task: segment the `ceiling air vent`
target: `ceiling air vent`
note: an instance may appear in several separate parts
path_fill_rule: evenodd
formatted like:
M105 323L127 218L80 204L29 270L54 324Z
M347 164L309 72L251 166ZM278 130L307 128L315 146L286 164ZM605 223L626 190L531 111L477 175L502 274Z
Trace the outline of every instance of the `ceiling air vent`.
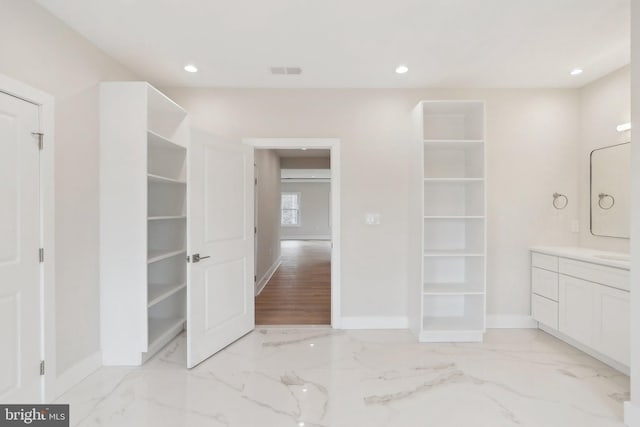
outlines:
M302 73L302 69L299 67L271 67L270 70L271 74L276 75L299 75Z

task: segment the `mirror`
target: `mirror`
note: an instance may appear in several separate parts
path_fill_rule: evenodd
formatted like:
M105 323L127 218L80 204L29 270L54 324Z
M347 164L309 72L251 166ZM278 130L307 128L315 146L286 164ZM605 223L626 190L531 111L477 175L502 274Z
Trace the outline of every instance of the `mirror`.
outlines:
M631 143L625 143L593 150L591 154L591 234L598 236L624 238L630 238L630 219Z

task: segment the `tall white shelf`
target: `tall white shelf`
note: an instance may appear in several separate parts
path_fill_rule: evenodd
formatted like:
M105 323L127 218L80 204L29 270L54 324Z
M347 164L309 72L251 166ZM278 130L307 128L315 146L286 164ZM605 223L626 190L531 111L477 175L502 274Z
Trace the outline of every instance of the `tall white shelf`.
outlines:
M187 270L186 265L187 235L187 151L189 136L187 112L147 82L109 82L100 85L100 261L101 345L104 365L139 365L165 345L185 328Z
M413 249L420 251L419 272L415 278L419 302L409 301L414 308L412 315L418 318L412 322L412 328L422 342L467 342L482 341L485 328L486 280L486 195L485 130L484 103L480 101L421 101L415 110L416 149L421 153L418 157L420 164L414 166L421 173L414 178L422 180L415 192L421 191L422 200L413 204L414 208L422 211L417 229L421 239Z

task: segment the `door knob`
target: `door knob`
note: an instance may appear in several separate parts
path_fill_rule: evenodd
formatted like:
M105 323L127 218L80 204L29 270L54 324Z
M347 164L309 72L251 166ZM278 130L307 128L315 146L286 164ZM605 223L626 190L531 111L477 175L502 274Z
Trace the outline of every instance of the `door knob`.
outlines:
M202 256L198 253L192 255L191 260L192 263L196 263L204 259L210 258L210 256Z

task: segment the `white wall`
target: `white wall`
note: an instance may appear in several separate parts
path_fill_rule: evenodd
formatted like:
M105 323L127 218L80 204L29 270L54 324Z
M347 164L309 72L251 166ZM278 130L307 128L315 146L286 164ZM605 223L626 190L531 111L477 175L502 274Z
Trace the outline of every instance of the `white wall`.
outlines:
M282 226L280 233L281 239L308 239L331 240L330 215L330 196L331 182L282 182L281 192L300 192L300 226Z
M255 150L255 158L257 182L256 192L257 200L256 207L257 229L256 239L257 243L256 262L256 275L258 283L270 272L272 268L280 259L280 194L281 190L280 159L273 150Z
M30 1L20 0L0 0L0 38L2 46L0 58L0 72L51 94L55 97L55 168L56 306L57 371L58 375L99 350L98 177L98 144L97 83L106 80L136 80L135 75L117 63L46 11Z
M577 146L579 122L579 95L577 90L368 90L325 89L321 90L211 89L174 88L165 91L189 111L194 124L230 138L259 137L335 137L341 140L342 184L342 316L407 316L408 269L416 269L415 261L408 256L408 199L416 197L409 189L412 130L411 111L420 99L483 99L487 101L489 188L488 204L489 252L488 313L493 314L512 314L526 316L530 314L529 256L527 248L533 244L577 244L579 235L570 233L570 220L578 217L577 203L559 213L551 207L552 193L559 190L575 201L578 193ZM381 212L382 223L375 227L364 225L365 212Z
M630 67L626 66L582 88L580 92L581 102L581 117L578 159L579 163L580 202L580 242L583 246L606 250L629 252L629 239L624 239L593 236L590 231L590 152L595 149L630 141L630 132L620 133L616 131L616 126L630 121Z

